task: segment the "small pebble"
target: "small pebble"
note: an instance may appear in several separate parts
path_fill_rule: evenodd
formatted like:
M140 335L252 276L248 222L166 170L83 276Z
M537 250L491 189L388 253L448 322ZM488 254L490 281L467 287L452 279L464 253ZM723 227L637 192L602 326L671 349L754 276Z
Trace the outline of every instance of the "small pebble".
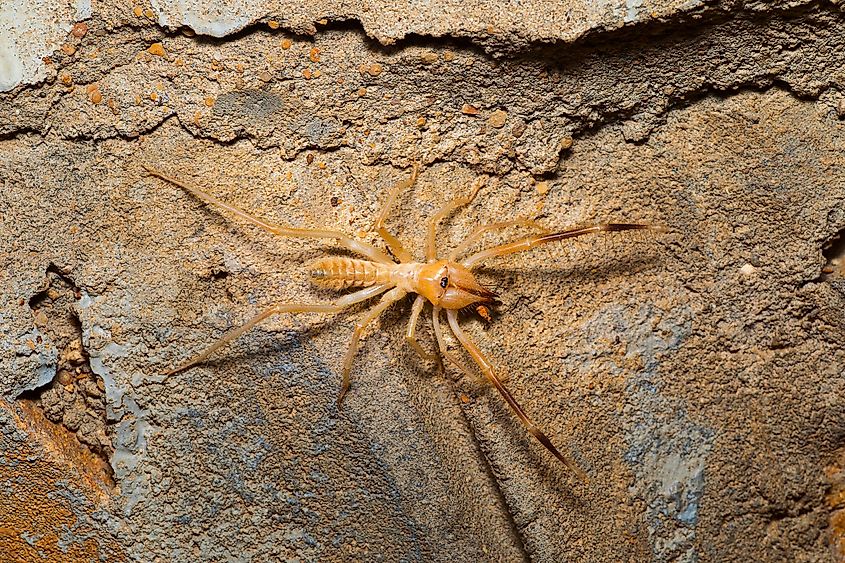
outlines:
M157 42L152 44L147 50L150 54L157 56L165 56L166 52L164 48L162 43Z
M493 112L488 119L488 123L491 127L495 128L499 128L503 127L507 119L507 112L500 109Z
M77 38L81 38L85 36L88 31L88 26L83 22L79 22L74 24L71 31L71 35Z
M436 52L432 51L425 51L420 57L420 61L424 64L429 65L434 63L438 61L438 56Z
M59 384L63 386L71 384L73 380L73 373L66 369L59 369L56 378Z

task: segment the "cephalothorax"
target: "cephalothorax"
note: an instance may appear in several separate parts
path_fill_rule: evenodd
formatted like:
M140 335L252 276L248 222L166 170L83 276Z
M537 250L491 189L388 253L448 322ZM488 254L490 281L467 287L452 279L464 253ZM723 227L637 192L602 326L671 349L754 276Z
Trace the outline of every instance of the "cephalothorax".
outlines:
M476 183L470 195L450 201L429 219L426 244L426 262L416 262L397 238L387 231L385 223L388 212L400 191L409 188L416 181L417 167L409 179L399 183L392 189L375 223L375 228L396 260L369 244L355 240L340 232L331 230L290 228L266 222L220 200L196 187L184 183L150 167L145 167L149 173L184 189L203 201L228 211L250 223L277 235L302 238L327 239L366 259L342 257L324 257L311 264L312 280L318 285L331 289L362 288L327 304L288 303L275 305L257 315L243 325L228 332L206 350L170 371L168 375L182 371L202 362L219 349L271 316L284 313L336 313L351 305L381 295L379 302L356 322L352 338L343 363L341 388L337 401L339 407L350 386L351 367L365 327L389 307L409 294L416 294L405 336L406 341L424 360L439 361L440 357L424 350L415 337L419 316L426 302L432 304L432 324L440 353L468 375L474 375L447 349L440 320L444 311L451 331L485 377L498 391L523 425L540 443L585 482L588 476L567 456L563 455L531 420L504 385L487 358L458 325L458 311L472 307L487 319L486 305L494 302L496 294L480 284L471 271L486 259L528 250L544 244L599 232L664 229L647 224L619 223L596 224L555 232L544 232L483 250L459 260L486 233L518 225L540 229L533 221L523 219L489 224L477 228L444 259L437 258L436 227L441 219L456 209L471 202L482 184Z

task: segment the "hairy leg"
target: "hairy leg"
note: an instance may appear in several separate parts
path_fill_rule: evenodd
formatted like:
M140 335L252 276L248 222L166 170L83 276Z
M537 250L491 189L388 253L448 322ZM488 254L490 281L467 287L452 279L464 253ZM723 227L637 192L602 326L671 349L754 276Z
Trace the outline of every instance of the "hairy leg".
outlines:
M241 326L229 331L203 352L194 356L184 363L166 373L167 376L183 371L204 361L215 352L248 331L267 318L274 315L286 313L303 313L307 312L324 313L337 313L346 307L373 297L386 290L390 286L382 285L376 285L344 296L329 304L307 304L299 303L277 304L257 315Z
M252 224L277 235L298 238L333 239L339 245L355 253L381 263L394 263L389 257L374 247L366 243L357 241L338 231L318 229L308 229L285 227L260 219L236 207L226 203L194 186L180 181L154 168L143 165L149 174L173 184L187 191L199 199L206 203L227 211Z
M450 254L448 258L449 261L455 261L468 249L479 240L487 233L493 231L500 230L514 226L521 226L533 228L539 230L544 230L546 229L533 220L526 218L516 220L494 223L478 227L471 232L466 239L455 248Z
M566 239L575 238L592 233L647 230L662 232L667 232L665 227L643 224L605 223L570 229L559 232L537 235L521 239L514 242L493 247L474 254L462 262L465 267L471 269L483 261L490 258L529 250L541 245Z
M549 438L535 425L496 375L490 362L462 330L458 323L456 310L447 310L447 317L449 325L456 337L473 359L487 379L493 384L525 427L539 442L583 481L588 482L589 480L585 472L577 466L573 460L563 454L554 446Z
M418 174L418 165L414 165L411 177L405 180L398 182L391 190L374 224L374 227L396 257L403 263L413 262L413 258L409 252L405 250L401 242L398 238L391 234L385 227L386 218L400 191L405 190L413 186L416 181Z
M440 313L442 309L438 307L433 307L432 322L435 335L441 355L451 362L457 367L471 380L476 380L478 376L467 368L467 367L450 352L449 352L444 340L440 322Z
M466 196L455 198L443 205L428 221L428 230L426 244L426 259L430 262L437 259L436 238L436 229L439 221L456 209L471 203L477 194L483 182L480 180L475 182L472 192Z
M424 297L418 295L415 300L412 307L411 314L405 336L406 341L424 361L435 361L440 363L440 358L439 354L426 352L419 343L415 336L417 323L421 312L426 301Z
M374 307L361 319L356 323L352 338L343 363L341 389L337 401L337 407L339 408L350 387L350 374L354 358L358 350L360 343L360 337L367 325L375 319L390 306L404 297L408 293L399 288L394 288L383 296L378 304Z

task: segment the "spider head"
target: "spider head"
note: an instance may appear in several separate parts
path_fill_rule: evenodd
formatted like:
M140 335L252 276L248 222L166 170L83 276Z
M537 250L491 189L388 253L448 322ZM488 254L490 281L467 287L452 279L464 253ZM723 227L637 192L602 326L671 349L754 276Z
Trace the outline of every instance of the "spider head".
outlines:
M496 297L495 293L483 287L476 279L470 270L458 263L443 260L424 265L421 270L418 280L418 293L435 305L448 309L462 309L471 305L483 303L493 303Z

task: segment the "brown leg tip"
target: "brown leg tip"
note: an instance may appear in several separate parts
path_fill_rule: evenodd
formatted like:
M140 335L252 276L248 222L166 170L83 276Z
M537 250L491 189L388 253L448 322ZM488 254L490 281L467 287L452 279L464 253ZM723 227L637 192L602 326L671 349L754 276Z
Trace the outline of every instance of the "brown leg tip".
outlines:
M342 404L345 397L348 391L348 387L343 389L342 389L336 401L336 404L338 411L342 411Z
M162 375L169 377L176 374L186 370L194 366L195 364L192 363L188 364L184 364L172 369Z
M570 467L575 474L578 479L585 485L590 485L590 479L588 475L584 471L577 467Z

